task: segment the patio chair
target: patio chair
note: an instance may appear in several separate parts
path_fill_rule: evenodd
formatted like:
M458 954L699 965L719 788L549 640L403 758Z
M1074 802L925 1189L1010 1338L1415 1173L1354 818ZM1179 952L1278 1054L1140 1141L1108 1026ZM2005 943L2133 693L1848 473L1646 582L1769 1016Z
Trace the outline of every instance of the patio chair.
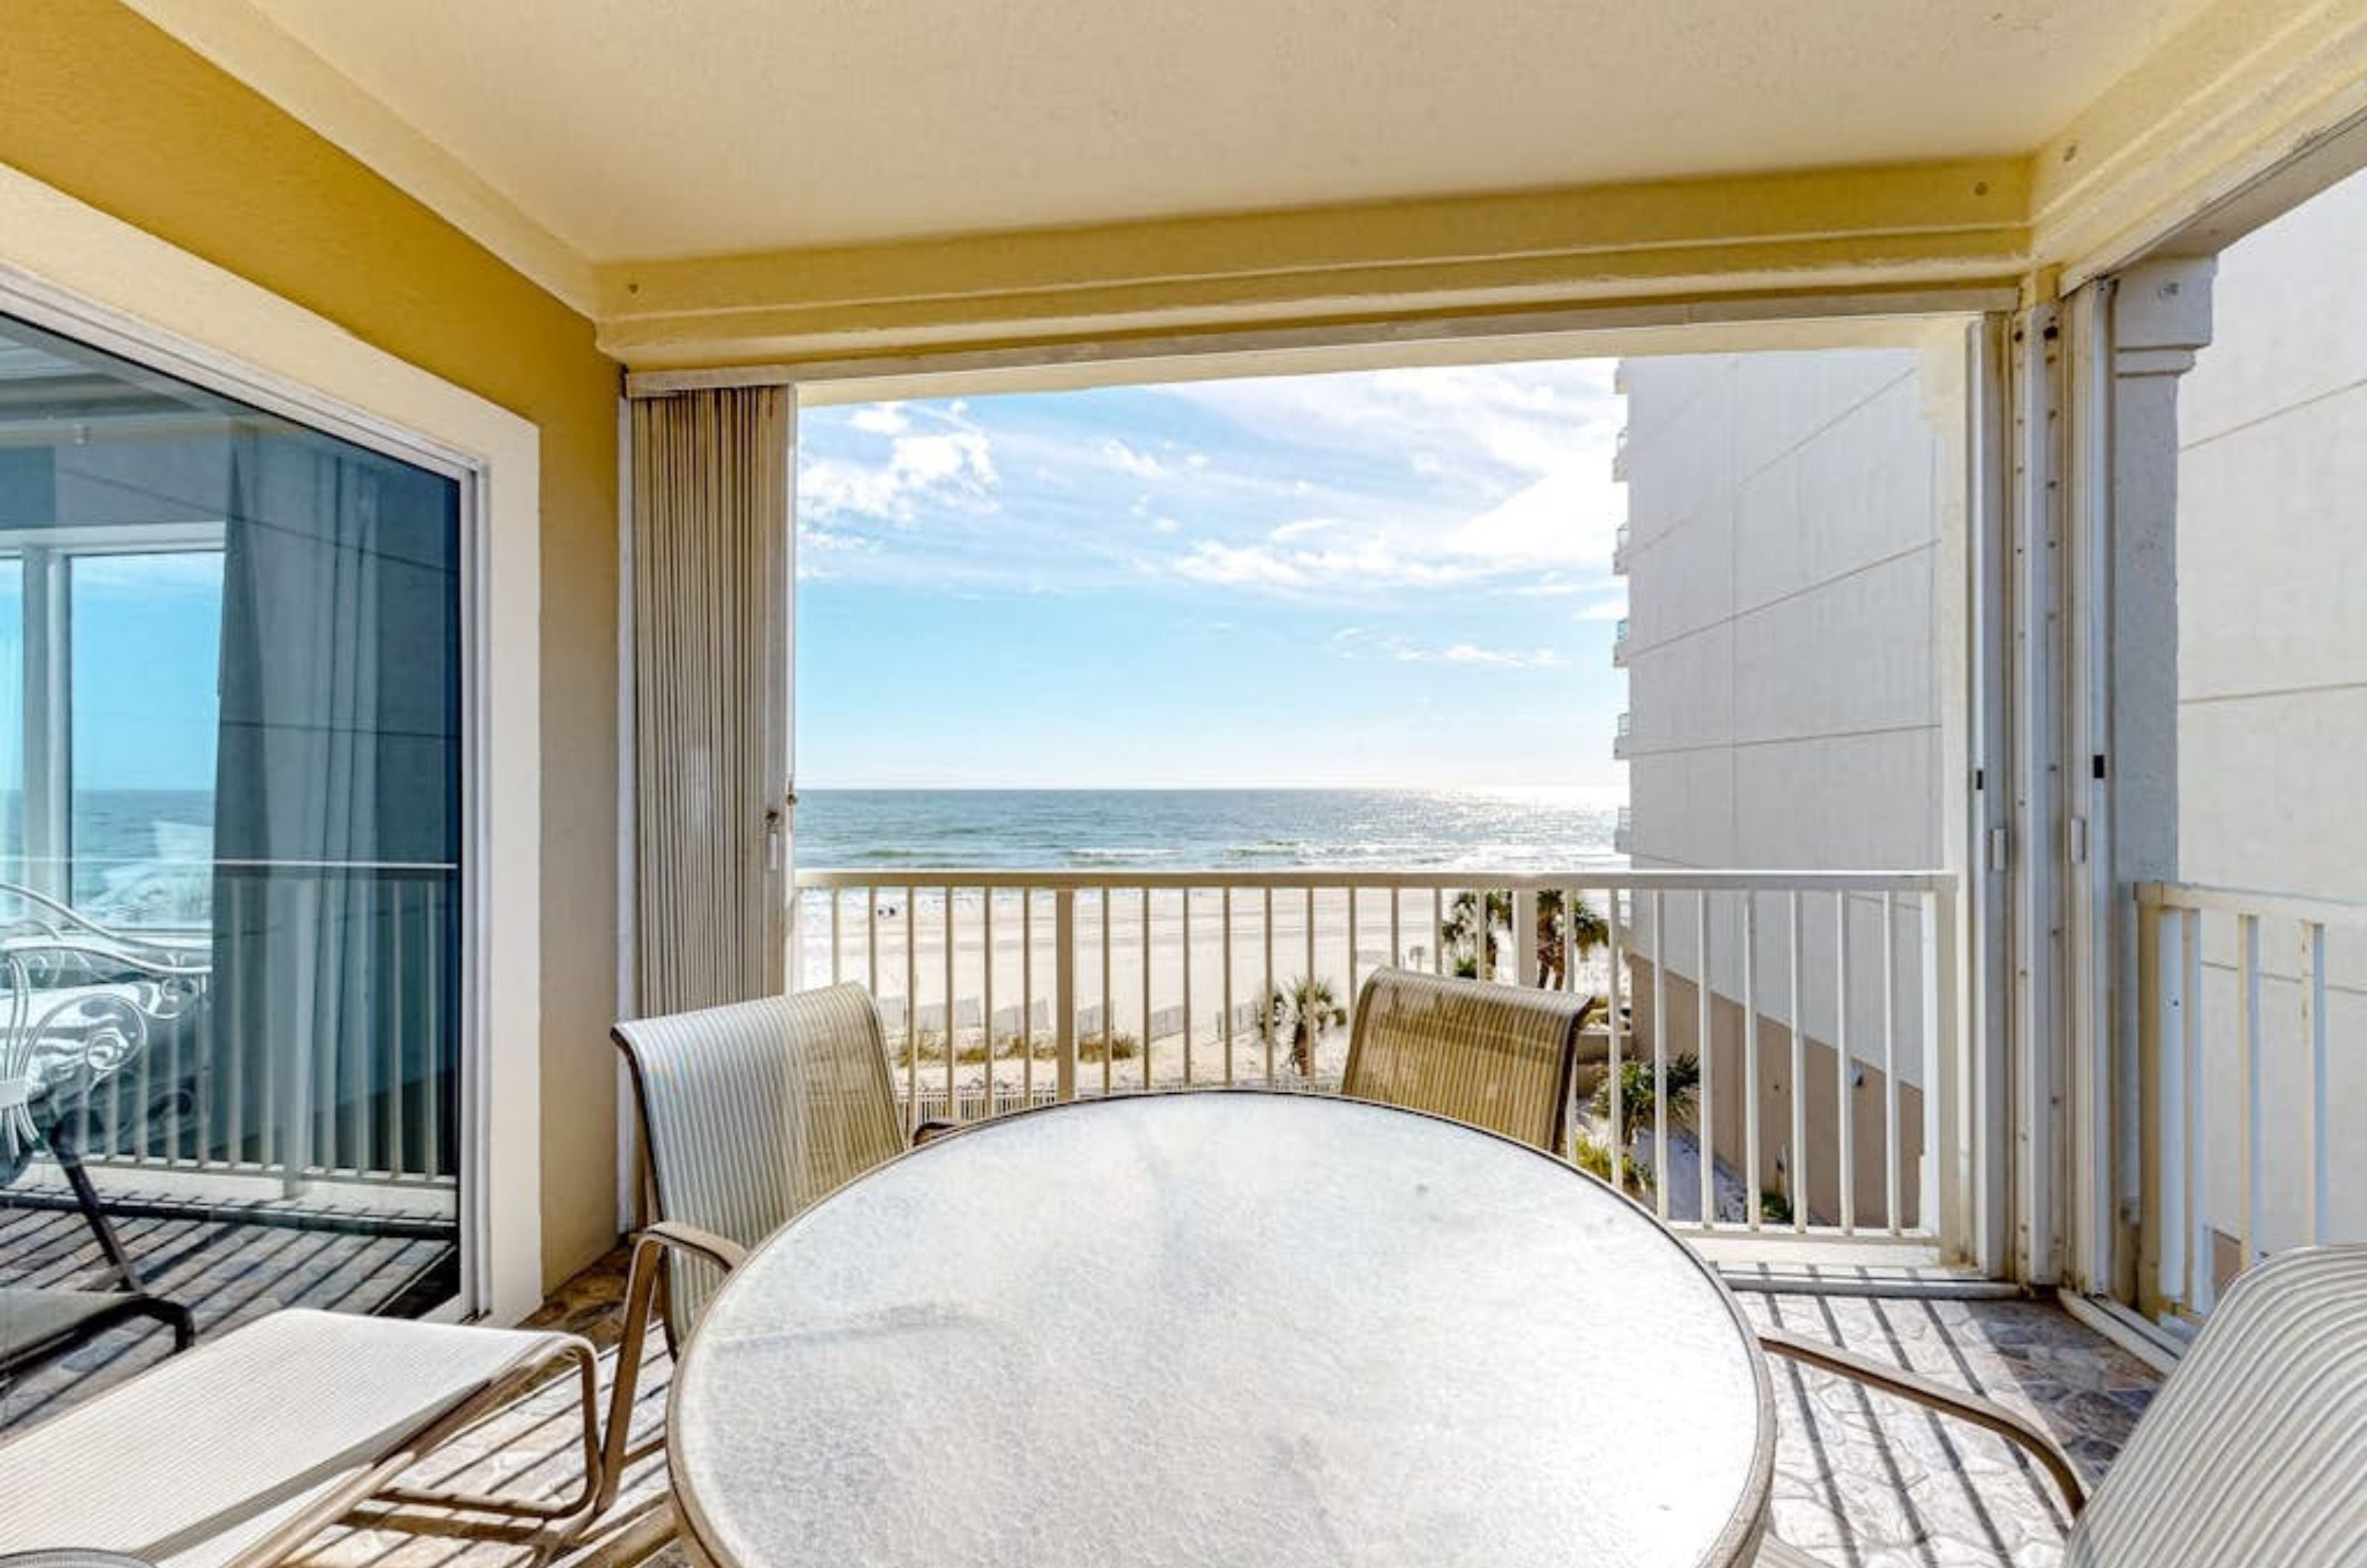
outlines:
M1383 968L1368 977L1360 995L1342 1083L1343 1095L1440 1114L1559 1154L1565 1146L1580 1033L1593 1007L1591 997Z
M2090 1498L2068 1459L2044 1429L2000 1405L1832 1348L1772 1333L1761 1337L1766 1349L1861 1382L1996 1431L2030 1453L2055 1479L2073 1520L2063 1559L2066 1568L2264 1568L2268 1563L2355 1568L2367 1563L2367 1245L2298 1249L2270 1258L2237 1280L2154 1400ZM1760 1549L1760 1568L1825 1568L1819 1559L1772 1539Z
M612 1034L630 1067L646 1152L651 1223L636 1236L629 1278L626 1317L609 1416L606 1504L627 1463L655 1448L629 1449L629 1420L656 1288L662 1277L668 1287L663 1329L670 1351L678 1352L724 1273L780 1226L831 1191L919 1143L953 1129L947 1122L923 1122L908 1139L896 1101L878 1005L863 986L847 985L617 1024Z
M0 1553L66 1549L109 1551L183 1568L256 1568L275 1562L365 1501L460 1510L571 1536L593 1517L600 1455L594 1348L575 1335L437 1324L291 1309L259 1318L100 1393L0 1445ZM409 1489L394 1484L404 1470L501 1403L523 1378L566 1360L576 1367L583 1423L582 1483L565 1498Z

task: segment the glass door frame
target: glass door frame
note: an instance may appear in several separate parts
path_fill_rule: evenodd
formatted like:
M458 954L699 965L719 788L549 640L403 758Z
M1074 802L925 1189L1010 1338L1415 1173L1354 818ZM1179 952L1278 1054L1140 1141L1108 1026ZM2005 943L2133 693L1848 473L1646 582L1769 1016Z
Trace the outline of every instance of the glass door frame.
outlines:
M486 467L481 459L287 379L244 366L232 356L0 268L0 312L157 374L237 400L265 412L454 481L458 488L459 572L457 610L460 697L459 987L458 1118L462 1154L458 1200L459 1283L457 1295L424 1314L435 1320L465 1321L492 1312L495 1269L490 1253L493 1202L486 1178L487 1154L494 1131L489 1061L491 932L486 917L489 846L487 840L489 675L484 649L491 612L485 496ZM53 538L74 533L122 533L113 528L48 530Z

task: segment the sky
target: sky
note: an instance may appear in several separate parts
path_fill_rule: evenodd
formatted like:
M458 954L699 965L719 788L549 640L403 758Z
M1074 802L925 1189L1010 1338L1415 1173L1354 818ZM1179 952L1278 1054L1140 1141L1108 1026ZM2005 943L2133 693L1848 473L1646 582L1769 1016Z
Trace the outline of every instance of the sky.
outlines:
M222 557L217 549L77 558L72 567L73 772L78 790L211 790L215 785ZM20 788L22 632L19 563L0 561L0 790Z
M1610 743L1625 683L1608 658L1625 592L1608 564L1625 499L1610 470L1622 411L1607 360L1376 371L806 410L800 418L798 485L797 747L800 787L1563 786L1612 799L1625 788Z

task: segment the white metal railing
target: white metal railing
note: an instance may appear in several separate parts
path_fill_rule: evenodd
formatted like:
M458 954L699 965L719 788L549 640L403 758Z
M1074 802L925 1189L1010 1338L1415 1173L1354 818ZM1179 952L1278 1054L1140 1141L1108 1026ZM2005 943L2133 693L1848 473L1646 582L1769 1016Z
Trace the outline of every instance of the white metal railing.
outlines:
M2138 1113L2133 1122L2139 1207L2138 1306L2154 1317L2201 1317L2210 1311L2224 1282L2258 1258L2285 1247L2367 1237L2367 1129L2339 1116L2332 1090L2329 1038L2352 1036L2367 1012L2367 904L2220 887L2149 882L2135 888L2138 926ZM2349 1030L2330 1027L2332 1007L2348 1013Z
M1954 877L1948 874L1576 870L1535 874L1455 871L1074 871L950 869L798 871L796 984L862 982L879 998L899 1090L910 1116L967 1120L1083 1096L1247 1083L1295 1089L1336 1089L1360 983L1385 964L1598 994L1605 1006L1582 1063L1574 1149L1676 1226L1699 1232L1907 1242L1939 1248L1954 1235L1942 1212L1940 1087L1954 1068ZM1305 1057L1291 1048L1302 1020L1316 1021Z

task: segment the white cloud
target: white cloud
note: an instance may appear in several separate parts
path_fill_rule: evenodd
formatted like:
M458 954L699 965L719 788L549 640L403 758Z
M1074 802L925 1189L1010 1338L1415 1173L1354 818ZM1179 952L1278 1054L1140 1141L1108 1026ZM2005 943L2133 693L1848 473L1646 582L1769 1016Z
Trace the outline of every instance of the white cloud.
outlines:
M1176 519L1167 516L1161 516L1152 520L1150 526L1155 533L1165 535L1179 531L1181 525Z
M1302 569L1261 547L1234 547L1207 540L1195 541L1188 554L1172 562L1172 570L1192 581L1217 585L1261 584L1294 588L1307 581Z
M1105 461L1121 471L1141 479L1160 479L1169 476L1171 470L1155 456L1140 451L1120 439L1112 437L1104 440L1100 450Z
M850 416L847 423L851 429L871 434L892 436L905 434L910 428L910 422L899 403L878 403L859 408Z
M993 492L1000 480L989 435L959 412L959 403L932 416L934 429L892 435L883 460L868 462L836 457L811 457L799 467L798 501L800 515L821 521L847 515L910 524L921 508L992 511Z
M1370 658L1410 663L1439 663L1514 670L1545 670L1561 666L1558 651L1551 647L1519 649L1491 647L1459 641L1442 647L1352 626L1336 631L1328 641L1336 656L1352 660Z
M1609 622L1625 618L1628 614L1628 603L1625 594L1598 601L1580 611L1577 617L1580 621L1593 622Z
M1310 535L1340 526L1341 519L1327 517L1309 517L1277 525L1270 531L1269 537L1276 541L1286 541L1305 537Z

